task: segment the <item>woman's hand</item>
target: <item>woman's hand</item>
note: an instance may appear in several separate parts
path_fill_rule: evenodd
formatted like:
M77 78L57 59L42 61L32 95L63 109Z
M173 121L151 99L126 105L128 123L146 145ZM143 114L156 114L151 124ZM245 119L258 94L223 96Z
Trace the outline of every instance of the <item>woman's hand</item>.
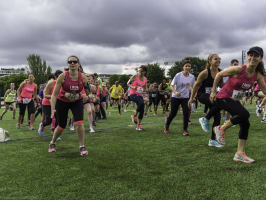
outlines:
M212 90L210 94L210 99L211 103L215 103L214 102L216 99L216 92Z

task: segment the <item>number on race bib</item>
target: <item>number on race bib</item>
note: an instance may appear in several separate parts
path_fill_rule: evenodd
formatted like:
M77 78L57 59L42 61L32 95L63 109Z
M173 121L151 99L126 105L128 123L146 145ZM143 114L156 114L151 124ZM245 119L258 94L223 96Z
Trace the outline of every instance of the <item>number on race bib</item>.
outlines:
M141 87L137 87L137 92L141 94L143 93L143 88Z
M242 98L245 94L243 91L235 90L233 90L232 98L235 100L241 100Z
M22 100L23 104L29 104L31 102L31 98L23 98Z
M213 88L210 87L205 87L205 93L210 94L211 93L211 89Z

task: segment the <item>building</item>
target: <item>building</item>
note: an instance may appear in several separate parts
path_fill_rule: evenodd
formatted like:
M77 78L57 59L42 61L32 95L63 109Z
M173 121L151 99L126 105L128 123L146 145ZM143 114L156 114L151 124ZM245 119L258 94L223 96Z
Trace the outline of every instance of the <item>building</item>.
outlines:
M1 67L0 70L0 77L4 76L8 76L14 74L18 74L22 73L26 74L30 71L29 70L27 66L19 68L15 68Z
M102 79L102 81L108 83L109 82L109 78L113 75L111 74L98 74L98 77Z

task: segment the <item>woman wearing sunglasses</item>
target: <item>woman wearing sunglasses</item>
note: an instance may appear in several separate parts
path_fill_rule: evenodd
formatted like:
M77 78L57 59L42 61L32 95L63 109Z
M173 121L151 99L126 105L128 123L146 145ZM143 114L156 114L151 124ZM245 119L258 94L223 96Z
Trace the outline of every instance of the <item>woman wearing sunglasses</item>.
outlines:
M55 143L57 139L61 134L65 128L67 124L68 113L69 109L71 110L73 115L75 128L79 138L80 150L80 155L85 156L89 154L85 147L84 142L85 133L83 117L83 98L87 98L87 96L82 94L82 90L87 88L88 80L86 76L79 71L80 64L78 56L70 56L67 60L69 70L64 72L58 77L51 99L51 118L53 118L56 111L58 125L55 130L51 142L50 141L48 152L55 152L56 148Z

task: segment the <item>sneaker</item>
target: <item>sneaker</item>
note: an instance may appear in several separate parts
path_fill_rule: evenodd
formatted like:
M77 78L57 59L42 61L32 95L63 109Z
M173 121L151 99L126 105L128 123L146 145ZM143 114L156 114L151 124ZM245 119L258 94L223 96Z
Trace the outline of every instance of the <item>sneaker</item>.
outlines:
M93 126L96 126L96 122L95 119L92 123Z
M209 132L209 120L208 120L204 117L200 118L199 117L199 122L202 128L205 132Z
M192 125L192 122L190 121L188 121L188 125Z
M164 128L164 134L169 134L169 129L168 128Z
M39 127L38 132L41 137L43 134L43 127L41 122L39 125Z
M141 131L143 130L142 125L143 124L137 124L136 130Z
M89 132L92 133L94 133L96 131L91 127Z
M255 160L247 156L245 152L243 152L239 154L237 153L235 154L233 160L238 162L251 163L255 162Z
M262 123L266 123L266 119L262 119L261 122Z
M2 120L2 116L0 116L0 120Z
M59 137L55 140L57 141L61 141L62 139L63 138Z
M210 139L208 145L209 146L214 146L218 148L223 147L225 146L220 144L215 140Z
M35 130L35 129L32 124L31 126L30 124L29 129L30 130Z
M137 124L137 116L135 115L131 115L132 122L136 124Z
M48 152L52 153L50 152L56 152L56 144L54 143L50 143L49 145Z
M80 154L81 156L85 156L88 155L88 152L84 146L82 147L80 147Z
M20 128L20 124L17 124L16 127L16 129L19 129Z
M224 137L226 133L221 130L220 126L217 126L213 128L216 138L216 140L219 144L224 145L225 145L225 142Z
M70 131L74 131L75 130L74 125L71 125L70 127Z
M189 136L190 135L189 132L185 131L183 132L183 136Z
M258 118L262 112L262 109L260 105L257 105L256 108L256 114Z

